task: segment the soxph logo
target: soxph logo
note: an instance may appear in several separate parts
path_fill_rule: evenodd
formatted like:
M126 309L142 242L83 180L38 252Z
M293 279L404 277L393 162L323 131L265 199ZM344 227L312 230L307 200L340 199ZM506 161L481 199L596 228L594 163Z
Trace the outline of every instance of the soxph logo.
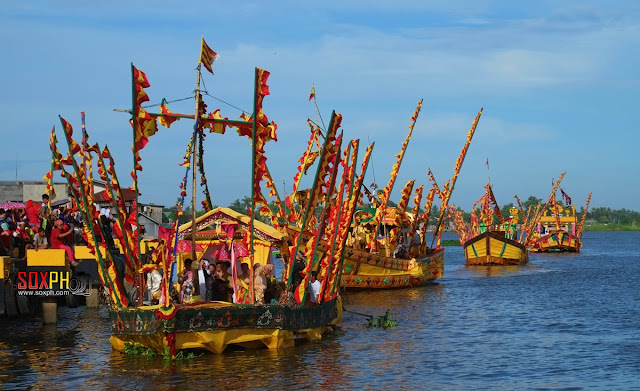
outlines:
M70 294L85 296L90 296L92 287L90 275L78 275L71 277L70 271L46 271L42 272L30 271L20 271L17 275L17 289L19 294L42 296L62 296Z

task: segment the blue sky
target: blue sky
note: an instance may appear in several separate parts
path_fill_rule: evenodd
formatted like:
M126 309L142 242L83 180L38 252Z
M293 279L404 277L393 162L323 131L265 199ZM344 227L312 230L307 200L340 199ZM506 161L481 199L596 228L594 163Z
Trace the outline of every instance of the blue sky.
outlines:
M497 1L400 1L298 2L193 1L182 4L172 1L57 1L6 2L0 14L0 48L2 55L0 78L0 133L4 147L0 159L0 180L14 180L17 164L19 180L40 179L49 167L48 137L52 125L59 129L58 113L71 122L79 135L81 110L86 112L91 141L107 144L115 155L121 183L129 186L131 132L127 115L112 110L131 108L130 62L146 73L152 86L147 91L153 103L192 95L201 35L221 57L214 64L215 75L203 74L209 94L248 111L252 104L254 66L271 71L270 94L263 105L267 116L278 124L279 142L266 145L268 163L280 191L290 190L298 159L308 139L307 117L315 119L314 105L306 99L314 82L320 113L327 123L332 109L342 114L345 137L377 142L366 181L384 186L418 100L425 100L393 194L396 201L405 182L415 178L418 184L427 184L426 169L430 166L441 185L450 176L472 120L482 106L484 111L451 200L466 210L482 195L487 179L486 159L497 199L501 205L513 201L513 195L547 198L552 180L567 170L562 186L579 207L593 191L592 205L640 210L639 137L635 116L639 95L640 3L632 1L547 1L529 2ZM184 173L179 165L193 125L184 119L155 135L142 153L144 171L140 175L141 200L172 206L179 194L178 185ZM226 135L208 135L205 148L206 169L215 204L226 205L250 192L250 149L248 141L230 130ZM209 97L208 109L220 108L223 115L235 119L241 112ZM192 100L170 105L172 111L193 112Z

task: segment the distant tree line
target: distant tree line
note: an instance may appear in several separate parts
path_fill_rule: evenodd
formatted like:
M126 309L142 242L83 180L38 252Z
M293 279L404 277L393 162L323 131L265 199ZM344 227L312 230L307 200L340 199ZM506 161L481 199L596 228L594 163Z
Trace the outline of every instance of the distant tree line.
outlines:
M594 208L590 208L586 217L587 220L594 220L600 223L605 224L640 225L640 213L638 212L626 209L612 209L608 207L598 207ZM251 197L245 196L234 201L227 207L237 212L247 215L251 207ZM526 212L531 205L532 211L538 204L543 202L543 200L534 196L531 196L521 203L526 214ZM429 219L429 225L436 225L440 213L440 209L439 205L433 205L431 211ZM167 214L164 222L173 221L177 218L177 211L175 206L164 209ZM501 214L506 217L510 215L510 209L517 208L517 203L511 202L501 206ZM190 220L191 212L191 206L186 206L180 224L182 224ZM256 219L266 223L270 222L269 217L260 215L258 207L254 212ZM465 221L470 222L470 212L466 212L461 208L457 206L456 210L461 210ZM584 211L584 206L581 206L577 214L580 219ZM270 203L270 208L275 214L276 208L274 203ZM201 215L205 212L201 210L196 213L197 217ZM391 200L388 206L397 206ZM365 202L364 207L371 207L371 204ZM319 215L321 208L319 208L314 212ZM425 213L421 207L419 213ZM557 201L561 205L564 203Z

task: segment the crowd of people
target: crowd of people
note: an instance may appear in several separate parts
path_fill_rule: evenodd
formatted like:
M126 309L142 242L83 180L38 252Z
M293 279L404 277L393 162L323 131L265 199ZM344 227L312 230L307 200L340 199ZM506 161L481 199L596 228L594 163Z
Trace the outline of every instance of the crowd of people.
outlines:
M192 303L199 294L201 301L221 301L245 304L251 303L251 276L249 264L243 262L240 266L241 273L234 277L230 271L231 262L227 260L210 260L200 259L197 280L199 292L196 292L196 278L194 274L193 263L192 259L186 259L183 272L179 273L177 281L180 285L179 302L184 303ZM257 262L253 268L253 280L254 298L256 304L270 304L276 302L280 299L282 288L273 274L275 267L271 264L263 265Z
M198 262L188 258L184 262L184 269L176 276L180 291L174 291L172 296L177 302L185 304L194 303L198 299L203 302L220 301L242 304L254 303L259 305L279 303L293 305L294 301L292 292L303 282L306 265L302 251L297 254L293 272L293 279L291 288L286 290L286 280L278 281L274 274L274 265L257 263L253 267L253 273L250 273L250 265L243 261L234 277L231 268L231 262L227 260L208 260L203 258ZM156 304L160 301L162 293L163 279L161 270L155 269L147 274L146 279L147 300L152 304ZM308 283L308 304L313 305L320 303L321 282L317 278L317 272L312 271ZM250 295L253 288L253 299Z
M303 281L306 265L303 254L299 251L294 264L292 289L286 289L285 281L279 282L274 275L274 265L255 263L252 274L248 263L240 263L240 269L234 278L229 260L200 260L195 269L191 259L186 259L184 270L178 274L177 282L181 285L176 299L182 303L191 303L197 295L204 301L221 301L247 304L253 302L257 304L269 304L292 300L292 291ZM0 209L0 255L26 259L26 250L55 249L63 249L71 266L77 265L73 249L76 244L85 244L82 235L82 219L78 211L68 207L50 208L49 197L43 193L41 203L37 203L32 200L27 201L24 208ZM162 271L155 270L148 274L146 284L149 301L156 304L160 298L162 281ZM318 303L321 284L317 279L317 273L312 271L309 280L309 303ZM105 239L110 247L114 245L110 236L111 217L108 210L100 210L100 221L107 235ZM197 270L198 293L195 288L194 270Z
M11 256L17 255L18 258L26 259L26 250L31 249L37 250L50 248L65 250L66 256L71 264L75 264L73 248L77 240L81 240L82 220L79 212L66 207L51 209L48 195L43 194L41 204L28 200L24 208L0 209L0 255Z

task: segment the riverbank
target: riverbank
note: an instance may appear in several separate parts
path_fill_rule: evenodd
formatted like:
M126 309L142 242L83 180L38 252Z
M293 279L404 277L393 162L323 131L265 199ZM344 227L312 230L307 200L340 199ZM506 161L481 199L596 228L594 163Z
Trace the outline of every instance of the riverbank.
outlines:
M612 231L610 232L619 231L640 231L640 225L634 224L630 225L618 224L612 224L592 223L584 226L584 231L605 232Z

